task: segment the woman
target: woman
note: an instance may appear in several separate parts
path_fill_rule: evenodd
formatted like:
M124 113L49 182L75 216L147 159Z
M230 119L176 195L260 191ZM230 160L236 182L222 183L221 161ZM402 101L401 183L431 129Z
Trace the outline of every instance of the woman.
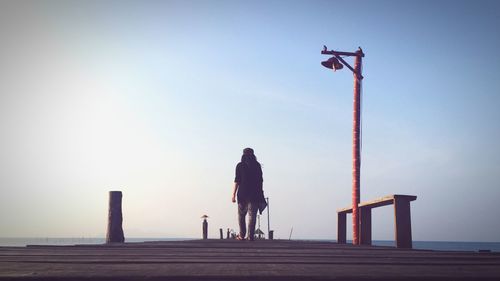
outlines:
M257 212L261 203L265 201L263 193L263 181L261 165L257 160L252 148L244 148L241 162L237 164L232 197L232 202L235 203L237 193L238 209L238 219L240 231L236 238L239 240L244 240L247 233L246 222L245 224L247 212L249 216L248 231L248 235L247 239L253 241L254 239L255 228Z

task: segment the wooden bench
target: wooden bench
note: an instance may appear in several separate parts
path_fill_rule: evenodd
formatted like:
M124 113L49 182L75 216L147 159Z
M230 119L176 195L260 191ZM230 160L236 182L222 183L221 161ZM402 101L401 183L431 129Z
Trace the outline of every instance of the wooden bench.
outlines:
M365 245L372 245L371 228L371 209L374 208L394 204L395 226L395 232L396 248L412 248L411 224L410 207L410 202L416 200L417 196L407 195L390 195L381 198L366 202L362 202L358 205L359 217L359 222L360 244ZM352 207L349 207L337 210L338 219L337 238L337 242L340 244L346 244L346 217L347 213L352 213Z

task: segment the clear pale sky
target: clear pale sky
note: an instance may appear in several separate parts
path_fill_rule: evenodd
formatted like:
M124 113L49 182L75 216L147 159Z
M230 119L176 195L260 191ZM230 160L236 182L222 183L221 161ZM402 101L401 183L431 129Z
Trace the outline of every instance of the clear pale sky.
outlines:
M252 147L263 166L265 194L270 197L271 225L276 237L287 238L293 226L293 238L336 239L336 209L350 205L353 77L347 69L333 73L319 64L329 57L319 54L324 44L335 50L354 51L361 45L366 55L363 62L363 135L361 201L392 194L418 195L412 207L413 240L500 241L500 183L500 55L500 1L0 1L0 237L103 237L106 226L108 190L122 190L125 237L201 237L201 215L209 214L210 236L216 238L220 227L237 229L236 206L230 202L234 170L244 147ZM373 211L373 239L394 239L393 214L390 206ZM263 230L267 231L267 220L262 220Z

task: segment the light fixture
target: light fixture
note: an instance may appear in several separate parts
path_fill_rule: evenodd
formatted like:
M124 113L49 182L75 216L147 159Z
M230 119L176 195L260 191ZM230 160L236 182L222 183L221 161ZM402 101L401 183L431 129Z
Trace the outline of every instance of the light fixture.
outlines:
M320 63L325 67L331 69L335 70L333 71L339 70L343 68L343 66L336 57L332 57L327 60Z

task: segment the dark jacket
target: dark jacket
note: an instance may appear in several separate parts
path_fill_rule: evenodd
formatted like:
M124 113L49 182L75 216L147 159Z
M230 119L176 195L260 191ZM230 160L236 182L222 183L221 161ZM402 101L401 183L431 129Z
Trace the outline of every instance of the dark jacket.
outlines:
M251 163L239 162L236 167L236 171L235 182L239 184L237 196L238 198L238 202L251 202L258 203L264 200L263 189L263 183L262 170L260 164L257 162Z

